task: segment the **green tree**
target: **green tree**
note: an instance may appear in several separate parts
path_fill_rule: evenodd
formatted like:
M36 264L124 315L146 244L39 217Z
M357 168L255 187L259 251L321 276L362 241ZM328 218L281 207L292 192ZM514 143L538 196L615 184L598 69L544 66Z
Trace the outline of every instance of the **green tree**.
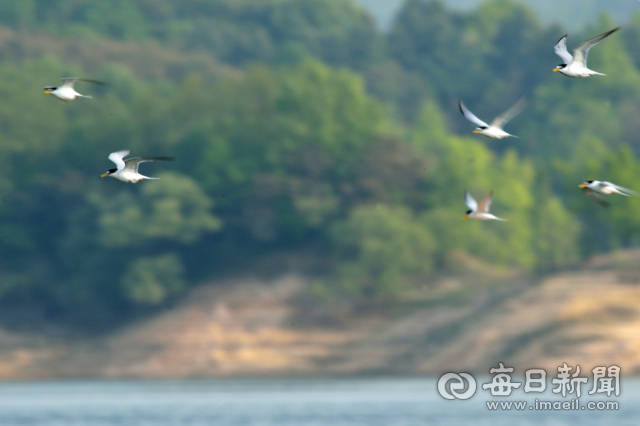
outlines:
M380 298L398 296L406 289L407 278L418 276L431 272L433 267L432 258L436 243L430 232L415 219L410 211L402 207L379 206L362 206L355 209L347 220L335 223L331 229L331 236L337 251L336 256L339 261L335 277L327 280L325 285L330 287L330 291L342 293L352 297Z
M131 264L123 277L121 282L129 299L142 304L156 305L165 301L170 297L175 295L182 291L185 286L183 267L179 257L174 254L168 254L154 257L145 257L137 259Z
M91 200L96 207L103 211L98 221L100 229L100 241L107 247L122 247L142 245L152 239L166 239L185 244L194 243L205 233L219 230L221 226L220 220L210 213L213 203L192 179L173 173L166 172L159 175L165 182L161 185L148 184L142 187L141 192L135 197L130 193L120 193L117 198L111 198L107 204L102 197Z

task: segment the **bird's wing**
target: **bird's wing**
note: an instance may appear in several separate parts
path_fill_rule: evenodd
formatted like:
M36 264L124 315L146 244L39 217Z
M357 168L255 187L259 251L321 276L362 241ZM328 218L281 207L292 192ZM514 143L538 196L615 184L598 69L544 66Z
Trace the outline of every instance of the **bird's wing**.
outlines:
M610 182L602 182L602 184L610 185L616 189L624 195L633 195L637 197L638 193L632 190L617 185Z
M554 49L555 53L562 59L564 64L569 64L573 61L573 57L568 51L566 45L567 35L565 35L555 44Z
M78 81L78 78L73 77L69 77L67 78L62 78L63 83L62 87L65 87L73 89L74 87L75 82Z
M137 172L139 164L145 162L168 161L174 161L175 157L137 157L135 158L128 159L124 162L126 169L132 171Z
M486 197L482 199L478 205L478 212L481 213L488 213L492 202L493 191L491 191Z
M613 188L615 189L615 185L609 182L605 181L600 181L602 182L598 182L597 185L599 188L603 190L608 187Z
M618 27L611 30L590 39L582 43L574 49L574 53L575 61L585 67L586 67L588 53L591 48L603 40L610 35L617 31L621 27Z
M502 129L504 125L514 117L519 114L523 111L527 104L526 99L522 98L513 105L513 106L503 113L494 119L490 125L497 128Z
M88 79L79 78L75 77L70 77L61 79L64 83L63 82L63 87L68 87L73 88L76 81L80 81L94 84L99 85L105 85L106 83L100 81Z
M465 194L465 202L467 206L472 212L476 212L478 207L478 205L475 199L466 191Z
M608 207L611 205L606 201L598 194L589 188L587 187L583 187L582 190L584 194L600 205L604 207Z
M459 102L459 106L460 110L465 118L478 126L482 128L487 128L490 126L489 125L478 118L470 111L466 107L460 99Z
M125 161L123 161L123 158L130 154L130 150L124 150L122 151L114 152L109 155L108 159L115 163L118 171L123 170L125 167Z

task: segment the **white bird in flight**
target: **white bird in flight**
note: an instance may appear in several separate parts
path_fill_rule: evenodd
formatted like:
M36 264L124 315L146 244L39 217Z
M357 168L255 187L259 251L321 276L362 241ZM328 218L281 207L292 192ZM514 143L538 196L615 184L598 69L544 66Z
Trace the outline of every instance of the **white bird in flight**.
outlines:
M146 179L160 179L145 176L138 173L139 164L143 162L169 161L173 161L174 157L140 157L123 160L124 157L130 154L129 150L115 152L110 154L108 158L116 164L117 168L108 170L107 172L101 175L101 177L112 177L120 181L127 183L136 183Z
M91 96L86 96L79 93L74 89L74 85L76 81L80 81L100 85L105 85L106 83L94 80L84 79L74 77L70 77L61 79L63 82L62 86L58 87L54 86L48 86L44 87L44 93L53 95L59 99L65 101L71 101L79 97L92 98Z
M489 138L497 139L501 139L509 137L518 137L508 133L503 130L504 125L517 115L523 111L526 106L526 102L524 99L520 99L519 101L506 111L494 119L491 124L488 124L478 118L459 100L459 108L465 118L478 126L473 132Z
M610 182L605 181L589 180L577 186L582 189L584 194L599 204L605 207L609 207L609 203L602 198L601 195L607 195L616 194L625 196L638 195L635 191L616 185Z
M555 52L563 61L563 63L554 68L552 72L559 72L567 76L572 77L586 78L595 75L606 75L587 68L587 57L590 49L610 35L619 30L619 27L613 29L588 40L580 44L573 52L573 57L568 51L566 45L567 35L565 35L558 41L554 47Z
M465 194L465 202L469 209L465 215L461 220L472 219L487 221L490 220L506 221L506 220L495 216L489 212L492 200L493 190L483 199L478 204L476 201L467 191Z

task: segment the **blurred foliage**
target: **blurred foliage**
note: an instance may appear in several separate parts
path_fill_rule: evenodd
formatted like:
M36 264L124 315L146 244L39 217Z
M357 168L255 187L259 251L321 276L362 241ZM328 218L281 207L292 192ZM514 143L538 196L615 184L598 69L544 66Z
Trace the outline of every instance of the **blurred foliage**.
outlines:
M178 3L170 0L106 0L99 2L84 0L72 0L54 4L47 0L26 0L19 2L5 1L0 2L0 23L19 29L51 33L67 38L92 37L106 37L127 41L141 41L152 38L165 44L188 50L208 49L218 58L229 63L240 64L250 61L272 61L293 45L298 45L310 53L329 63L345 63L357 67L364 67L374 58L384 38L376 30L373 20L350 0L211 0L184 0Z
M335 223L331 229L332 239L338 250L337 256L340 260L335 281L325 284L335 291L354 297L385 297L397 295L403 290L403 283L407 277L423 275L433 270L433 259L436 243L428 228L416 221L411 211L403 207L390 208L380 205L375 206L361 206L352 211L347 220Z
M178 256L174 254L170 254L160 256L139 258L132 263L125 274L122 279L122 284L129 298L136 302L144 304L158 304L179 293L184 288L183 271L183 266Z
M356 300L389 300L402 294L412 281L454 269L460 251L491 266L541 272L569 266L594 253L638 244L640 237L640 198L609 197L613 206L606 211L584 196L576 185L588 179L607 180L635 189L640 141L639 17L590 52L589 65L610 76L571 80L550 71L558 62L552 46L565 31L556 25L545 27L528 8L509 0L489 0L473 12L451 12L438 1L408 0L388 33L378 32L367 14L350 0L201 0L69 1L56 4L42 0L0 1L0 79L0 137L0 307L37 307L49 319L87 325L107 325L152 306L162 306L195 284L233 269L242 271L267 252L312 252L318 293ZM529 108L506 128L521 138L496 141L472 136L473 126L458 113L459 97L481 118L490 120L524 95L530 99ZM136 155L176 156L176 163L144 163L141 172L161 180L128 185L98 176L112 166L106 156L124 148ZM96 98L64 103L40 91L68 74L109 81L105 88L78 83L77 90ZM508 223L462 222L465 189L479 199L494 190L492 211ZM617 24L605 15L592 27L568 37L570 47Z
M103 197L96 202L96 208L103 211L98 220L100 242L107 247L118 247L135 246L152 239L167 239L186 244L198 241L202 233L218 230L221 226L220 221L209 212L213 203L195 182L189 178L172 173L163 173L162 177L170 182L165 185L149 185L142 187L136 199L131 193L123 193L105 203Z

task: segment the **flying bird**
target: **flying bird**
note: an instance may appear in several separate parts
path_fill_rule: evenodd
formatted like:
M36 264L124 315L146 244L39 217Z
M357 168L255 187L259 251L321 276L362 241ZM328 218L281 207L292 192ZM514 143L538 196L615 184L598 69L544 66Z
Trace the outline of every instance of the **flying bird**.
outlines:
M488 124L478 118L459 100L459 108L465 118L478 126L473 132L494 139L501 139L509 137L518 137L508 133L503 130L504 125L517 115L523 111L526 106L526 102L523 98L506 111L494 119L491 124Z
M146 179L160 179L145 176L138 173L139 164L145 162L168 161L173 161L175 157L140 157L124 160L124 157L130 154L129 150L115 152L110 154L108 158L116 164L117 168L108 170L107 172L101 175L101 177L112 177L120 181L127 183L136 183Z
M76 81L86 82L99 85L105 85L106 83L99 81L94 80L84 79L72 77L60 79L64 82L60 87L52 86L48 86L44 87L44 93L53 95L59 99L65 101L71 101L79 97L92 98L91 96L86 96L79 93L74 89L74 85Z
M506 221L506 220L495 216L489 213L493 195L493 190L483 199L478 203L466 190L465 195L465 202L469 209L463 217L462 220L471 219L481 220L486 221L491 220Z
M554 68L552 72L559 72L567 76L574 77L585 78L594 75L606 75L587 68L587 57L590 49L610 35L619 30L620 26L584 42L574 49L573 56L568 52L566 45L567 35L565 35L558 41L554 47L555 52L563 61L563 63Z
M601 195L606 195L617 194L625 196L638 195L635 191L616 185L610 182L603 181L589 180L577 186L582 189L583 193L597 203L605 207L609 207L609 203L603 199Z

